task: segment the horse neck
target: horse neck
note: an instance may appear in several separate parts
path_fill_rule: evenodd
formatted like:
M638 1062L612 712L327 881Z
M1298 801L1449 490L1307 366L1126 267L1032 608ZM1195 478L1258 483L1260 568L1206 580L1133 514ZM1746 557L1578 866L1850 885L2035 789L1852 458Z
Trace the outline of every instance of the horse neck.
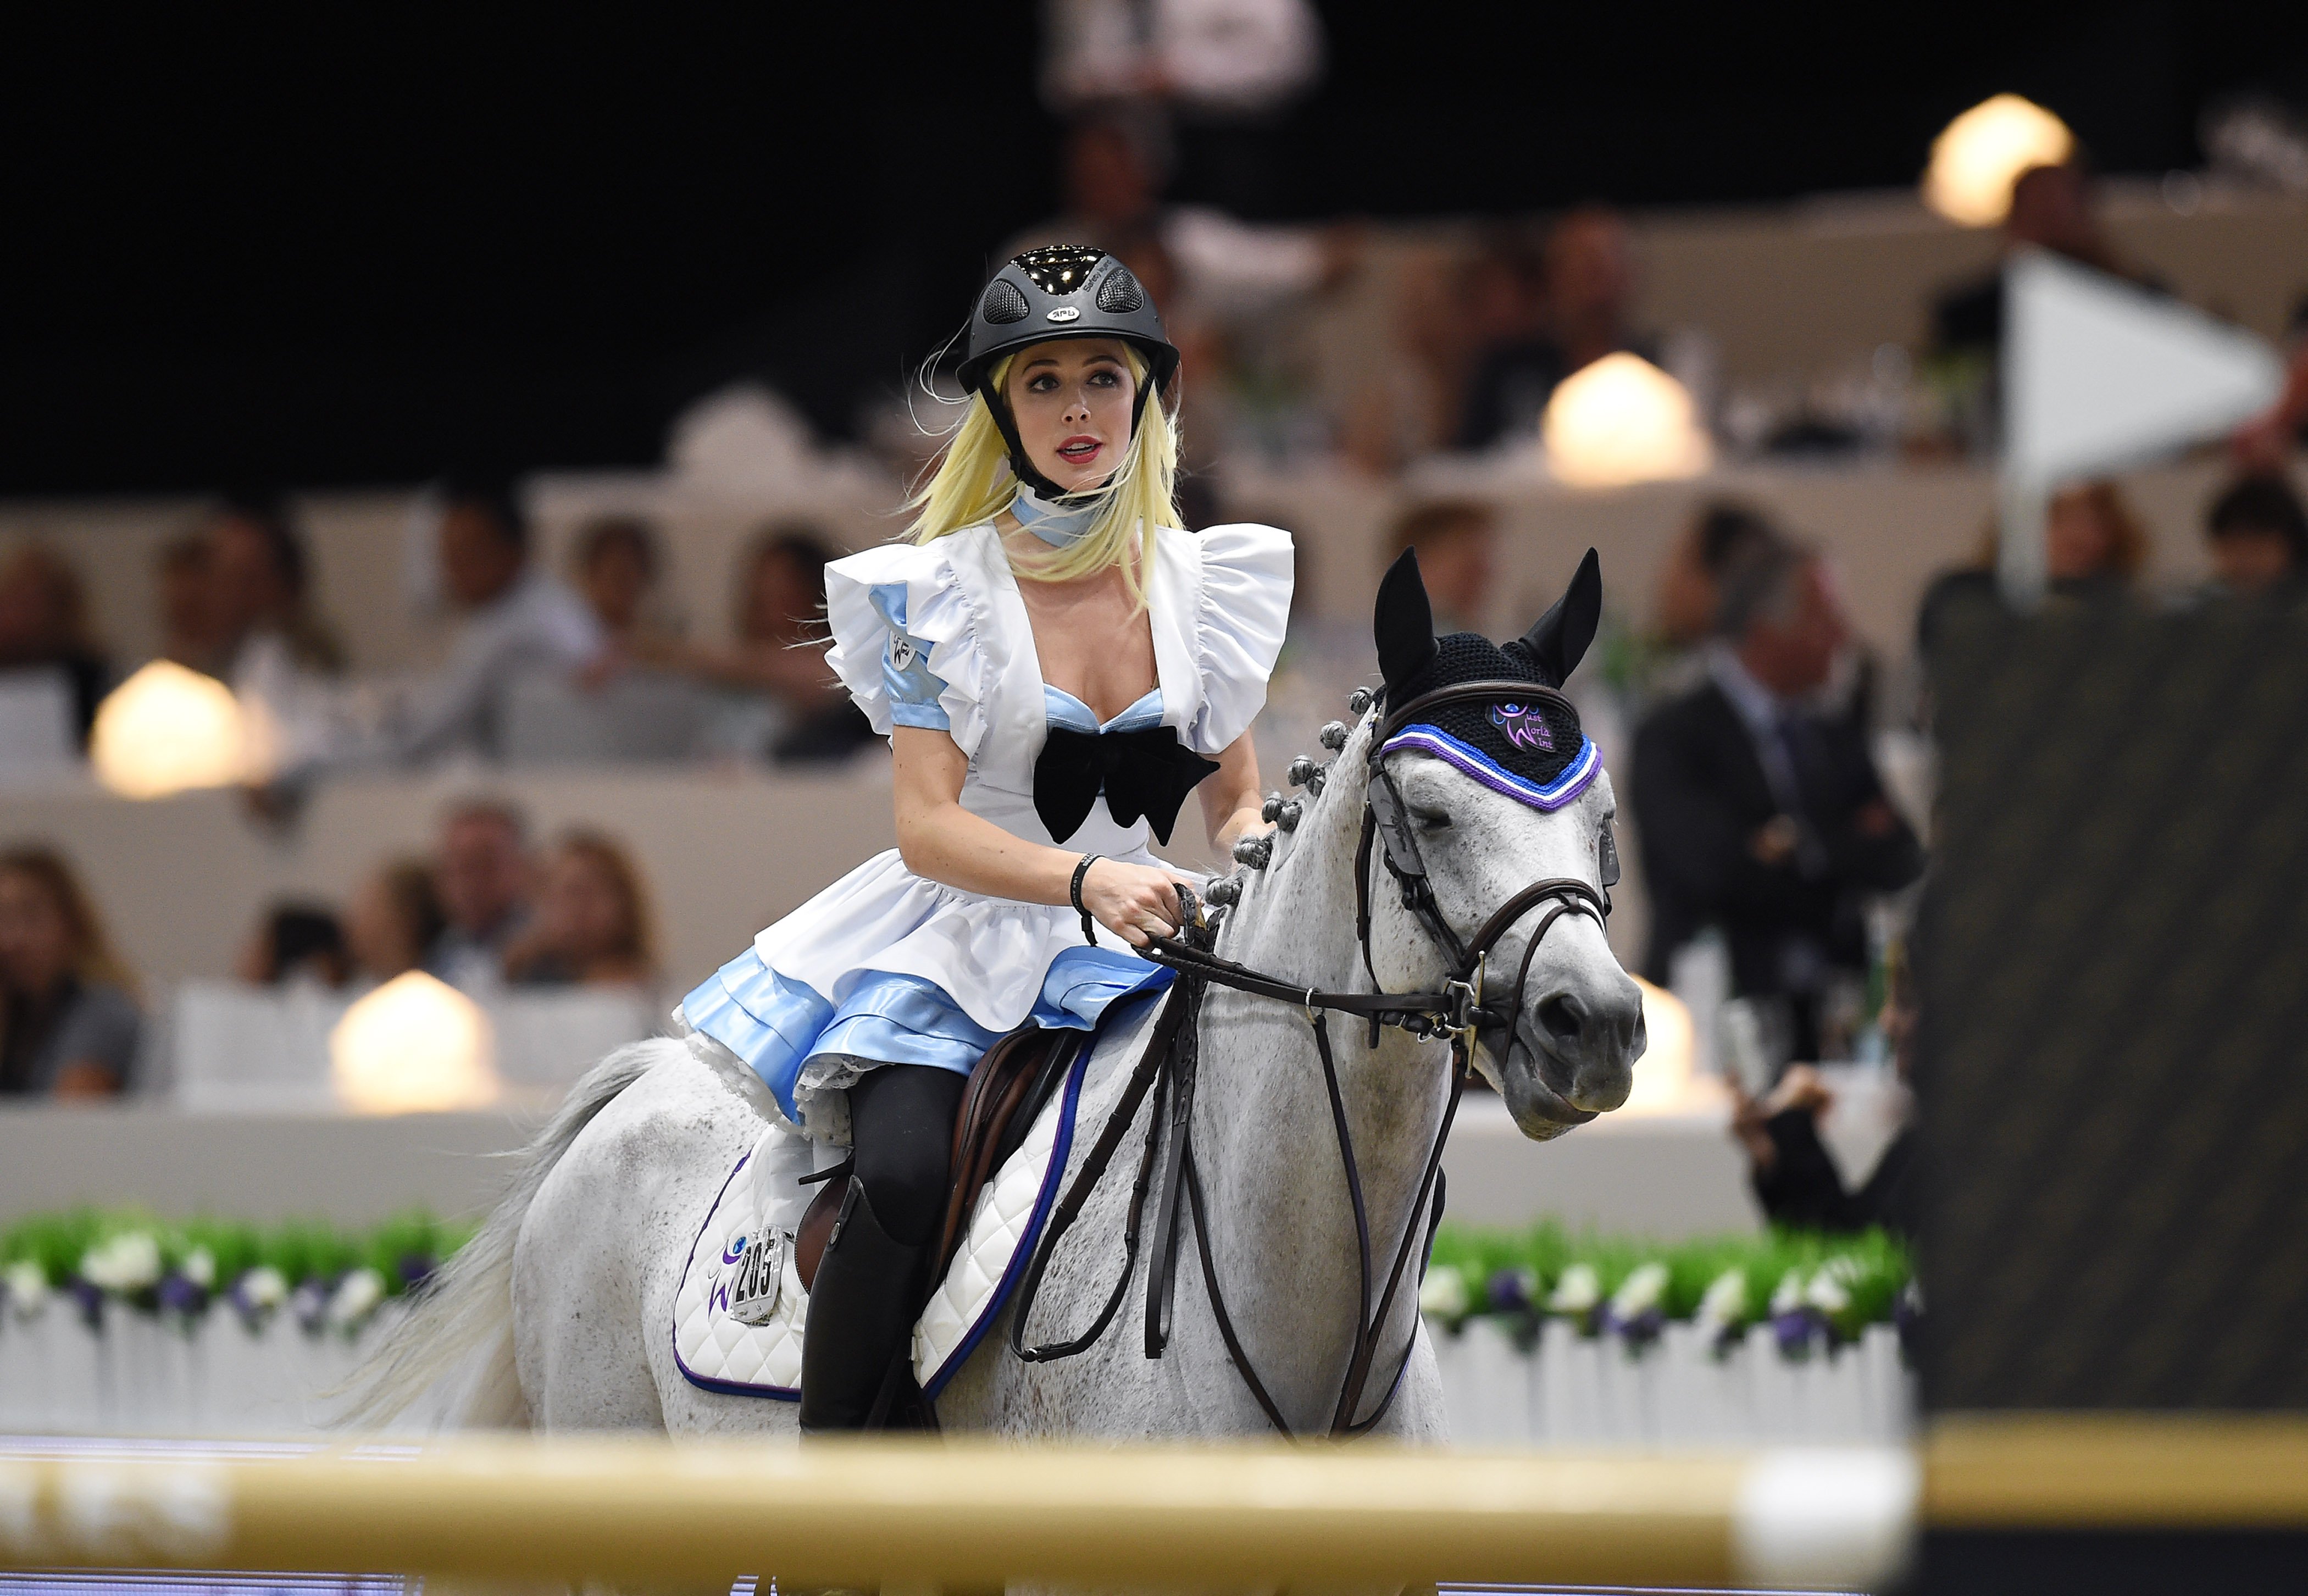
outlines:
M1304 1386L1285 1407L1298 1419L1335 1398L1361 1296L1352 1212L1313 1031L1304 1014L1281 1003L1211 988L1212 1014L1225 1022L1203 1027L1195 1136L1198 1160L1227 1189L1211 1228L1222 1280L1239 1282L1236 1313L1269 1316L1271 1328L1245 1333L1253 1358L1290 1342L1305 1350L1296 1364L1276 1355L1277 1368L1298 1367ZM1323 991L1372 991L1356 935L1356 856L1363 810L1359 786L1344 780L1308 804L1305 819L1267 872L1253 875L1220 953L1260 971ZM1391 1265L1410 1212L1448 1093L1448 1049L1389 1028L1373 1048L1365 1022L1334 1014L1326 1022L1372 1233L1374 1298ZM1365 1406L1378 1399L1399 1356L1417 1286L1417 1260L1406 1271ZM1361 770L1359 739L1339 762L1339 772Z

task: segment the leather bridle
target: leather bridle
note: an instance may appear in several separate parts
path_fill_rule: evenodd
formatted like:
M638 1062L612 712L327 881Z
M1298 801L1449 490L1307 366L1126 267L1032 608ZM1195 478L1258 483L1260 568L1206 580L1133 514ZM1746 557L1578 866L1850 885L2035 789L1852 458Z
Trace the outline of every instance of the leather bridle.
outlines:
M1104 1335L1126 1294L1161 1156L1144 1337L1145 1356L1159 1359L1169 1341L1178 1248L1180 1197L1191 1207L1201 1275L1221 1338L1246 1386L1276 1431L1295 1434L1250 1360L1227 1311L1212 1255L1204 1188L1192 1142L1192 1115L1198 1070L1200 1008L1211 985L1300 1006L1313 1032L1356 1226L1361 1302L1350 1359L1327 1430L1333 1436L1363 1435L1382 1421L1399 1389L1417 1336L1415 1326L1383 1396L1369 1414L1357 1418L1386 1322L1415 1248L1429 1248L1442 1212L1442 1158L1483 1030L1507 1030L1503 1065L1517 1043L1522 995L1536 953L1547 932L1564 914L1589 914L1601 925L1611 909L1606 893L1574 876L1537 880L1510 896L1463 942L1441 910L1408 815L1384 755L1395 735L1450 703L1548 701L1576 715L1559 692L1528 681L1488 680L1453 685L1420 695L1383 715L1367 743L1365 806L1356 860L1357 932L1366 972L1378 986L1371 951L1374 842L1383 839L1383 861L1408 910L1443 954L1451 974L1436 991L1336 993L1297 986L1216 954L1217 919L1204 917L1191 891L1181 886L1182 930L1176 938L1156 938L1144 955L1179 974L1124 1092L1046 1226L1023 1278L1008 1338L1012 1352L1026 1362L1056 1361L1085 1351ZM1326 1020L1331 1012L1366 1021L1374 1047L1382 1025L1451 1040L1450 1094L1376 1304L1370 1222ZM1115 1288L1088 1331L1068 1341L1029 1345L1026 1324L1055 1248L1098 1184L1150 1091L1154 1107L1124 1224L1124 1264ZM1490 1005L1482 1001L1488 954L1520 919L1543 902L1552 904L1530 936L1510 996ZM1158 1134L1167 1109L1170 1134Z

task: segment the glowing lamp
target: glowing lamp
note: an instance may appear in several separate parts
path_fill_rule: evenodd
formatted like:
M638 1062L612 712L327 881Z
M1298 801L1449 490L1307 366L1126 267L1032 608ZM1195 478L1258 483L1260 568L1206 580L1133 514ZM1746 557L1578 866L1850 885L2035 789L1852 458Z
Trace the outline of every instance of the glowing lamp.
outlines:
M414 970L385 983L350 1005L331 1035L332 1078L340 1102L357 1112L370 1114L442 1112L487 1107L497 1100L500 1089L493 1063L492 1034L487 1015L470 999L431 976Z
M1648 1041L1647 1050L1634 1066L1632 1087L1628 1100L1617 1112L1621 1114L1672 1111L1685 1105L1693 1083L1695 1031L1686 1005L1674 995L1635 976L1641 996Z
M1922 188L1924 201L1933 211L1965 227L1989 227L2002 222L2008 211L2013 181L2032 166L2064 164L2076 148L2071 132L2054 114L2018 95L2001 93L1959 115L1934 140Z
M89 753L98 779L111 791L133 798L158 798L187 789L230 785L242 780L248 767L243 713L231 691L220 682L168 660L155 660L133 673L104 700L94 717Z
M1691 476L1708 469L1712 452L1687 391L1673 377L1634 354L1617 352L1593 362L1561 383L1551 396L1542 420L1542 437L1554 477L1575 487L1598 487Z

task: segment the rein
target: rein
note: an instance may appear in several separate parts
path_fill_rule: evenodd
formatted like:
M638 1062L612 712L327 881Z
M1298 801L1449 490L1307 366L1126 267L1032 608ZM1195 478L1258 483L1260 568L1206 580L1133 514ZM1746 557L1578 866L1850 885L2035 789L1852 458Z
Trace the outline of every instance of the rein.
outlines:
M1384 861L1410 911L1445 955L1453 974L1436 990L1403 993L1327 991L1296 985L1217 954L1215 923L1203 916L1191 889L1180 886L1181 936L1152 940L1143 955L1179 974L1121 1099L1050 1218L1021 1281L1008 1338L1012 1352L1024 1362L1052 1362L1079 1355L1100 1341L1126 1297L1161 1156L1144 1330L1144 1356L1158 1359L1171 1337L1182 1198L1191 1209L1201 1273L1221 1339L1244 1384L1274 1429L1287 1437L1295 1434L1243 1346L1227 1307L1212 1253L1204 1189L1191 1136L1203 1001L1212 985L1301 1007L1313 1033L1355 1223L1361 1291L1352 1353L1326 1432L1333 1436L1360 1436L1382 1422L1399 1390L1417 1337L1415 1324L1382 1397L1359 1419L1381 1336L1415 1247L1430 1246L1442 1214L1442 1157L1483 1029L1507 1029L1510 1057L1524 987L1543 936L1567 912L1607 917L1608 897L1578 877L1548 878L1528 884L1500 905L1465 944L1441 913L1403 805L1380 751L1396 732L1445 703L1557 696L1531 682L1483 681L1449 686L1415 698L1386 716L1368 743L1368 788L1356 863L1357 936L1374 984L1370 867L1375 837L1385 838ZM1375 1306L1371 1225L1327 1024L1332 1012L1365 1021L1374 1047L1382 1025L1424 1039L1451 1038L1450 1094ZM1090 1327L1072 1340L1029 1345L1026 1324L1056 1247L1098 1186L1150 1091L1154 1107L1124 1221L1123 1271ZM1482 998L1489 952L1525 913L1552 901L1529 939L1511 996L1486 1006Z

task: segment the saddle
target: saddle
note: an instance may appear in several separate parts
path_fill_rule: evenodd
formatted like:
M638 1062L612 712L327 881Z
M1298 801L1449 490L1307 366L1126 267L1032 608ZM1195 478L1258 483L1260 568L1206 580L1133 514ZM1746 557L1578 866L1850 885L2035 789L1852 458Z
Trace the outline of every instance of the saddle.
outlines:
M1090 1033L1024 1026L1000 1038L973 1065L956 1119L951 1163L953 1175L935 1259L926 1276L930 1281L941 1278L952 1260L980 1195L991 1177L1017 1149L1062 1081ZM805 1290L812 1288L839 1215L854 1160L848 1160L803 1178L822 1187L805 1212L794 1238L795 1267Z

